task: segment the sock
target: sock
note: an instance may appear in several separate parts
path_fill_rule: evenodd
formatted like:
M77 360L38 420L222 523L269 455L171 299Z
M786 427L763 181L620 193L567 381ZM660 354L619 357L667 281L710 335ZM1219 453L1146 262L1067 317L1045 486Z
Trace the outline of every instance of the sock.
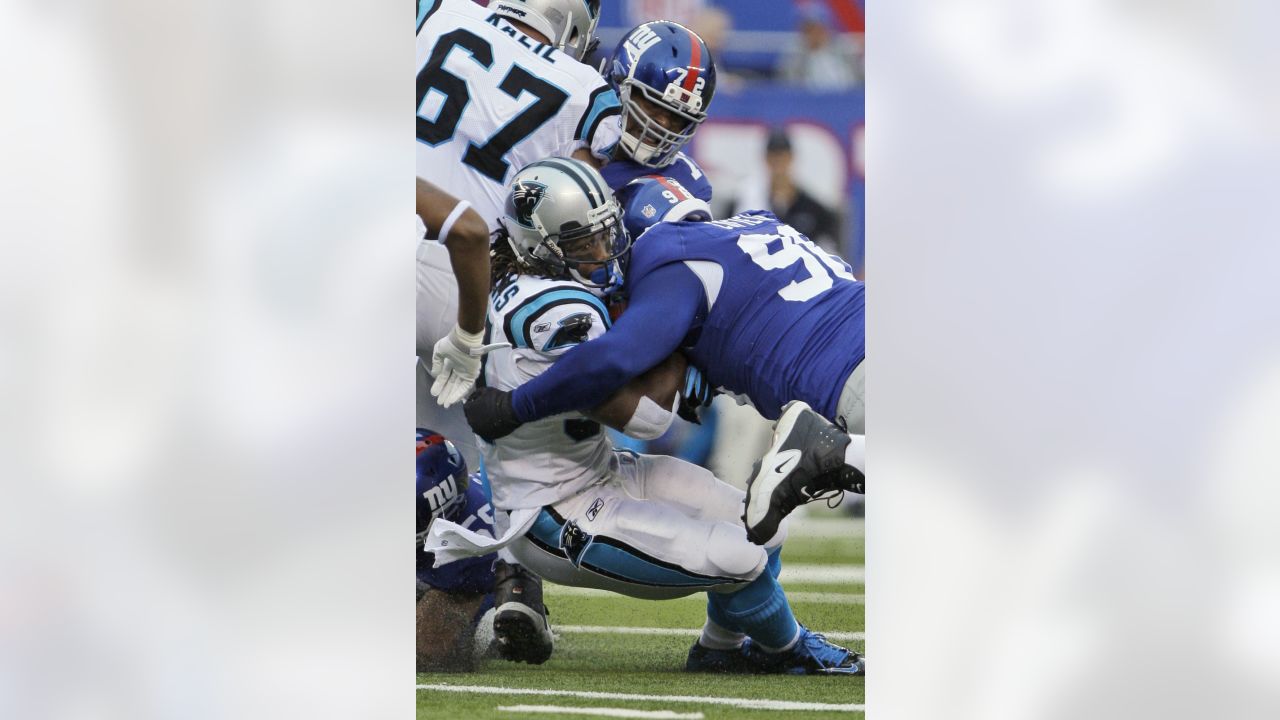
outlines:
M731 631L719 625L711 619L707 618L698 643L704 647L716 650L735 650L741 647L746 637L744 633Z
M776 547L767 551L767 555L768 559L766 567L767 571L775 580L780 576L781 568L781 547Z
M800 630L782 588L770 571L766 570L750 583L735 593L708 593L708 617L721 627L735 631L744 632L767 652L789 649L798 639Z
M865 475L865 435L859 435L849 434L850 442L845 451L845 462L849 465L853 466Z

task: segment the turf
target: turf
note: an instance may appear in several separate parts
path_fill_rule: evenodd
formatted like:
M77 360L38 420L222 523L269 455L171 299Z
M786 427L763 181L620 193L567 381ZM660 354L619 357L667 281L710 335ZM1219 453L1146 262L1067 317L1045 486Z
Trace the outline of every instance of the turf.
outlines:
M467 674L418 674L418 683L682 696L761 699L831 704L863 704L865 696L864 678L699 675L682 672L685 657L695 637L560 632L552 659L538 667L495 660L482 661L478 672ZM848 718L862 713L803 710L753 709L708 703L665 700L630 700L488 693L474 694L419 688L417 696L418 718L477 718L556 717L550 714L529 715L498 710L499 706L527 705L665 710L683 714L701 712L705 718L759 717L780 718ZM700 630L705 616L705 601L699 598L656 602L613 596L585 596L547 586L552 626L616 626ZM862 566L864 555L862 522L825 514L796 520L783 553L784 568L790 565ZM843 595L858 597L865 591L861 582L825 582L783 583L788 592L839 594L834 602L793 601L796 619L818 631L859 632L864 629L864 604L844 601ZM866 644L861 640L842 641L838 643L863 652Z

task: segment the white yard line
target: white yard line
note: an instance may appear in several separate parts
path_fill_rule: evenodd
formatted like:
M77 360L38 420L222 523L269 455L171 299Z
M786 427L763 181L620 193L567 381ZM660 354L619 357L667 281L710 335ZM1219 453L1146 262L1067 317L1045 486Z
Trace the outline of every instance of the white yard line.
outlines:
M488 686L440 684L417 684L416 689L481 694L554 696L609 700L694 703L724 705L750 709L779 710L803 710L845 712L865 712L865 704L839 704L724 697L657 695L585 691L554 690L525 688L511 688Z
M831 584L856 583L865 583L865 566L859 565L841 565L789 564L784 563L779 581L785 583Z
M559 715L569 714L627 718L635 718L659 720L703 720L704 714L700 712L686 713L679 713L667 710L654 711L636 710L620 708L563 706L557 705L517 705L515 706L497 706L498 711L528 714L541 713Z
M840 538L865 537L865 520L861 518L851 518L829 510L819 504L810 504L799 508L788 525L788 538ZM806 509L811 511L802 514Z
M804 602L822 604L865 604L865 598L864 594L854 594L811 592L787 592L787 597L794 602ZM574 597L613 598L626 597L610 591L592 588L585 588L556 585L548 582L544 587L544 591L547 597ZM692 601L705 604L706 594L698 593L664 602L683 601Z
M645 627L568 625L556 625L552 627L553 632L575 634L609 634L632 635L667 636L682 636L697 637L701 635L701 629L683 628L667 628ZM829 640L838 641L865 640L865 632L840 632L822 632Z

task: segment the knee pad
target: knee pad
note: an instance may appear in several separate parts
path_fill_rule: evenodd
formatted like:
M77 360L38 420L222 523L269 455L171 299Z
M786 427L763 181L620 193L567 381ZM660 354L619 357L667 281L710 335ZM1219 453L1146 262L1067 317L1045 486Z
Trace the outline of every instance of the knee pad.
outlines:
M751 580L759 576L766 566L767 557L765 548L755 545L746 539L745 528L725 523L715 523L708 537L707 559L717 570L719 574L746 580Z

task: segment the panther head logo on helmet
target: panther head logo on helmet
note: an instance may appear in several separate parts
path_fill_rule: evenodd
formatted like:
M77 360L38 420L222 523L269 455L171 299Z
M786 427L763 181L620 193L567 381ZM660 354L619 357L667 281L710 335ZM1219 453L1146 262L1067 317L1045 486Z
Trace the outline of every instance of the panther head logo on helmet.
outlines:
M536 229L533 219L533 213L544 197L547 189L546 185L528 180L515 183L512 189L512 197L515 213L514 219L521 225L528 228Z

